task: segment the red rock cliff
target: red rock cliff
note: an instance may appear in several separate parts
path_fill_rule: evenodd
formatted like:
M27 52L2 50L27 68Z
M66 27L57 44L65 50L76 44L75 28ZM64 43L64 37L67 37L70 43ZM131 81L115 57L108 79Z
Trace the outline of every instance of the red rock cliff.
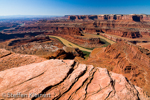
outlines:
M145 54L141 52L139 48L131 44L123 42L119 42L114 44L102 49L103 48L97 48L93 50L91 54L89 60L88 58L87 64L90 64L101 67L105 67L111 71L121 74L122 74L128 78L133 84L138 86L142 88L146 91L147 91L150 96L150 88L149 90L150 84L150 58ZM145 74L146 73L148 74Z
M118 20L133 21L150 21L150 15L138 15L134 14L126 15L116 15L110 14L112 15L72 15L68 16L68 19L71 20L82 20L80 19L85 20L92 20L96 19L101 20Z

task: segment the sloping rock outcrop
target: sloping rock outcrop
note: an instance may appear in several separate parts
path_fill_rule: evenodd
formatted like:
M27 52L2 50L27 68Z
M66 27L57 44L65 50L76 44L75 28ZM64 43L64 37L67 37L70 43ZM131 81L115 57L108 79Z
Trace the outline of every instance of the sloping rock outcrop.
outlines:
M36 63L41 62L47 60L43 58L37 56L29 55L20 54L12 52L9 51L4 49L0 49L0 71L6 70L7 69L21 66L26 65L33 63Z
M44 100L42 99L49 100L55 99L64 100L70 99L75 100L102 100L106 99L106 100L110 99L115 100L127 100L131 99L136 100L142 99L140 100L148 100L148 98L144 93L142 89L136 86L132 85L132 83L126 79L123 75L110 72L105 68L102 68L94 67L91 65L80 64L75 62L74 60L55 60L51 59L53 60L49 60L39 63L35 63L23 66L16 68L9 69L0 72L0 98L3 99L14 99L18 100L23 99L28 100L32 99L33 100ZM6 98L9 96L9 92L11 94L10 98ZM23 97L25 98L21 98L21 95ZM17 94L19 95L14 95Z
M51 53L52 54L41 56L47 59L74 59L76 57L84 58L84 54L83 53L80 49L76 48L64 47L62 48L64 49L60 49L55 52Z
M98 48L94 49L90 55L90 58L84 63L89 64L91 64L98 67L102 67L106 68L110 71L112 71L116 73L122 74L135 85L136 85L144 89L144 91L147 91L147 94L150 95L150 88L149 90L150 84L150 60L149 56L145 53L139 48L137 46L130 43L126 43L122 41L117 43L116 43L105 48Z

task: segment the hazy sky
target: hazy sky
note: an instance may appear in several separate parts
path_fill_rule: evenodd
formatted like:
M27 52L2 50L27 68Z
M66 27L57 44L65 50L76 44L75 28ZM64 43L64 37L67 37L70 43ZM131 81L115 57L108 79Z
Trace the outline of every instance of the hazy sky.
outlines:
M0 0L0 16L5 15L76 15L81 14L79 15L88 14L134 14L150 14L150 0Z

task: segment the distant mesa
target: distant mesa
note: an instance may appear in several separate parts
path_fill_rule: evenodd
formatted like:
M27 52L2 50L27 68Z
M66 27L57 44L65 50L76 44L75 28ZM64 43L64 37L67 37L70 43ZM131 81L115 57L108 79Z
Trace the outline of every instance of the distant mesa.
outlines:
M138 22L143 21L150 21L150 15L139 15L135 14L125 15L121 15L112 14L108 15L72 15L68 16L68 19L71 20L96 20L94 19L101 20L123 20L134 21Z

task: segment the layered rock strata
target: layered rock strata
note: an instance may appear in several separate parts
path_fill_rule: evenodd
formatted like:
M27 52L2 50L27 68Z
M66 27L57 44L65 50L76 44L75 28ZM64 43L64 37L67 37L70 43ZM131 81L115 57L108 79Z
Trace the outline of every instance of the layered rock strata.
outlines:
M41 62L46 60L46 59L38 57L39 56L27 55L14 53L4 49L0 49L0 71L6 70L7 69L21 66L26 65L33 63Z
M18 100L22 99L27 100L33 99L31 100L51 100L55 99L60 100L93 100L109 100L107 99L116 100L127 100L131 99L136 100L142 99L140 100L148 100L148 98L144 93L141 88L135 86L122 75L111 72L104 68L99 68L97 67L95 68L91 65L80 64L75 62L72 60L49 60L39 63L35 63L23 66L16 68L9 69L0 72L0 98L3 99ZM14 94L12 95L18 94L18 96L8 98L9 93ZM21 94L23 95L24 98L21 98Z
M135 85L136 85L142 88L146 91L147 91L147 94L150 95L150 88L149 90L150 84L150 59L147 51L146 53L144 50L145 49L141 49L137 47L137 46L130 43L126 43L122 41L117 43L116 43L105 48L95 48L90 55L89 59L86 61L84 61L88 64L91 64L98 67L102 67L106 68L110 71L112 71L116 73L122 74Z
M101 20L121 20L136 21L138 22L143 21L150 21L150 15L138 15L134 14L126 15L117 15L112 14L108 15L72 15L68 16L68 19L71 20L96 20L94 19Z

